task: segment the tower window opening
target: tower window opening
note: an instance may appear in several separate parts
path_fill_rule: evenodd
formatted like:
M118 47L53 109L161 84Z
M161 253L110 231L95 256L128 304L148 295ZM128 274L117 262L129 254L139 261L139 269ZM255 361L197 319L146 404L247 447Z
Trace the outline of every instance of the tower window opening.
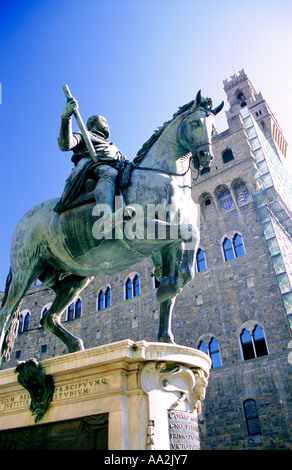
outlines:
M234 157L233 153L231 149L227 149L222 153L222 157L223 163L227 163L233 160L234 158Z
M237 96L237 100L241 103L240 105L241 107L245 107L247 105L246 102L246 98L243 92L242 91L238 93Z

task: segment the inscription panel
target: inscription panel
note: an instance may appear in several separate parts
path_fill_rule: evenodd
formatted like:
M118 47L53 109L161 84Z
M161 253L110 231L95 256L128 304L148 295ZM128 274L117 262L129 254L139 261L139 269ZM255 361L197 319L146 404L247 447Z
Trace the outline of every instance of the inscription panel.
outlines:
M56 386L54 392L53 401L64 400L62 399L77 397L81 397L98 393L103 391L108 388L109 383L110 379L107 377L98 377L96 378L88 379L77 382Z
M61 385L55 386L52 402L57 402L61 400L80 398L86 396L95 395L107 391L110 383L110 377L96 377L91 379L86 379L81 381L68 383ZM0 412L8 412L15 409L25 407L29 407L31 400L29 393L24 390L24 392L20 394L8 396L0 396Z
M187 411L168 410L168 422L169 432L170 446L170 450L200 450L200 442L199 438L198 425L196 416L192 413Z

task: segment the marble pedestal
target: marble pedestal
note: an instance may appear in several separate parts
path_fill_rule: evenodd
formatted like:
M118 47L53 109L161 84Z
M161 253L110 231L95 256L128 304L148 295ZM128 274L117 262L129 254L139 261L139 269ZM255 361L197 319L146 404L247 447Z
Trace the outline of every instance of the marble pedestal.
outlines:
M205 396L210 366L210 358L200 351L177 345L127 340L46 360L40 363L46 374L52 376L54 383L54 391L53 398L40 423L35 423L30 408L30 395L17 381L15 369L4 370L0 372L0 448L4 449L9 446L17 448L21 435L23 448L29 448L33 442L48 449L92 448L114 450L194 450L200 448L197 418L201 409L201 403ZM94 431L94 423L101 423L99 434ZM62 435L52 429L57 425L63 429ZM103 433L103 440L99 437ZM63 436L60 442L59 435Z

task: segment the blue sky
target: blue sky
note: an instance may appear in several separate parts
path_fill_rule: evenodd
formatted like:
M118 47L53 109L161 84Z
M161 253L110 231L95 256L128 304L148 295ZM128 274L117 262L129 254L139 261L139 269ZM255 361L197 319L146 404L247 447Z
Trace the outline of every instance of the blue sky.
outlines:
M106 115L111 128L111 138L130 160L158 126L171 117L178 107L190 101L201 88L203 96L211 96L217 105L225 96L222 82L237 70L245 69L257 91L262 92L280 124L288 141L292 145L291 109L292 103L292 0L215 0L85 0L81 2L76 0L0 0L0 80L1 84L0 127L1 136L0 145L1 166L0 177L0 290L4 289L5 281L10 265L10 246L14 230L21 216L36 204L60 195L72 166L70 153L61 152L57 145L61 114L65 103L62 85L67 83L78 102L84 121L92 114ZM226 128L225 111L216 119L219 132Z

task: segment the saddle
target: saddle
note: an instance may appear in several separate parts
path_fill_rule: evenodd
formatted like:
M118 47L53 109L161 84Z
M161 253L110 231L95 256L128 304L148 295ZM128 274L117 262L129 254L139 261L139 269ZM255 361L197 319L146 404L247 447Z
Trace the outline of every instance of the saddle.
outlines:
M87 204L91 203L95 201L95 192L96 180L90 178L90 171L87 176L85 171L83 177L83 181L78 192L76 191L73 198L69 198L67 201L63 202L61 197L54 209L55 212L59 213ZM122 190L129 185L131 178L131 174L134 164L130 161L123 161L119 168L119 172L116 183L116 191Z

